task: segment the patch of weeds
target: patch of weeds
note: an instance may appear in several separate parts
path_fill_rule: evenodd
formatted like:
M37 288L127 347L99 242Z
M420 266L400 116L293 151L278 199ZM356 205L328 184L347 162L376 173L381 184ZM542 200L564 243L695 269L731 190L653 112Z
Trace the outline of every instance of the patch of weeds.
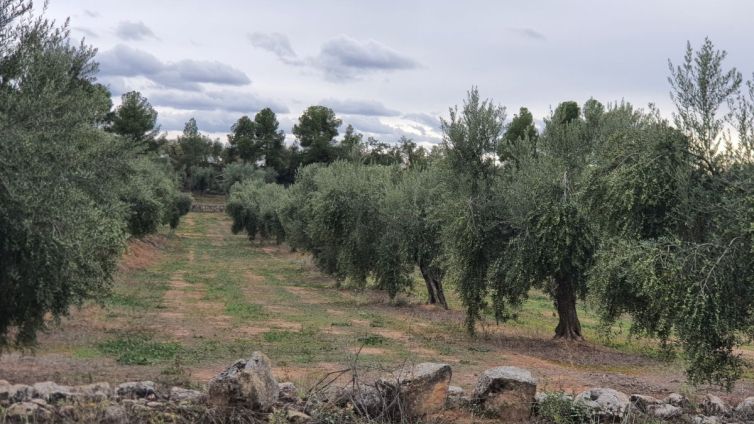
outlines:
M473 345L468 347L468 350L473 352L477 352L484 353L489 352L493 350L486 346L482 345Z
M96 358L102 356L102 352L93 347L87 346L80 346L73 350L72 356L77 359L91 359Z
M352 325L352 323L347 321L341 321L337 322L332 322L330 325L334 327L351 327Z
M176 356L173 363L161 371L157 382L167 386L193 387L190 371L185 367L180 357Z
M153 300L154 299L146 299L139 296L134 293L121 293L113 292L110 297L106 301L107 305L112 306L116 306L130 308L148 309L155 306Z
M368 334L357 338L357 341L365 346L372 346L383 345L386 341L385 337L377 334Z
M266 314L263 309L262 305L238 302L232 302L226 305L225 312L229 315L234 317L240 320L247 321L260 320L266 317Z
M385 323L381 318L377 318L379 319L370 320L370 324L369 322L370 327L375 328L383 328L385 327Z
M289 360L294 363L309 363L330 358L331 354L336 348L330 339L320 332L313 328L305 328L300 331L278 330L272 330L262 334L263 347L270 357L275 357L277 361L281 361Z
M548 393L537 405L536 411L539 418L548 423L559 424L578 424L595 422L594 418L587 407L581 404L574 402L572 398L562 393Z
M100 343L96 346L103 354L115 357L117 362L124 365L149 365L174 359L182 350L182 346L174 342L162 342L153 340L150 335L137 333L123 335L111 340Z

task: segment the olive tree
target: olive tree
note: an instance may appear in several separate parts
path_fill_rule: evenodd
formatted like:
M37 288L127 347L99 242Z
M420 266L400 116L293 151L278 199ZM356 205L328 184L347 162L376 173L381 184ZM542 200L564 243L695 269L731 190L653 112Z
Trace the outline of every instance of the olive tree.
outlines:
M287 193L285 187L275 184L267 184L260 180L250 180L236 184L231 188L226 210L229 216L233 219L232 230L234 234L242 231L246 232L251 241L258 237L263 240L274 238L277 243L281 243L285 236L284 230L278 214L279 204L284 203Z
M466 324L469 332L474 334L476 321L481 317L481 312L487 305L489 286L487 271L495 260L501 256L500 252L510 236L510 228L504 213L503 201L494 188L501 169L496 166L495 156L502 139L506 110L489 100L482 100L474 87L468 94L462 109L451 108L448 120L442 120L443 144L448 173L445 203L447 207L443 222L443 244L447 253L447 277L456 287L466 310Z
M401 253L403 262L417 266L427 287L427 303L439 305L448 309L443 282L446 273L443 253L442 236L442 215L444 192L444 186L441 182L443 169L439 166L432 166L424 170L415 169L404 172L394 186L390 188L386 195L382 210L387 222L386 231L394 234L398 241L387 254Z
M734 69L723 70L724 52L716 51L708 39L697 53L688 49L683 66L671 71L671 82L677 107L675 130L656 116L647 123L626 131L597 163L591 195L593 204L614 204L629 211L622 215L596 210L605 238L591 274L592 288L604 320L608 325L625 312L631 315L635 332L658 337L667 348L681 347L688 362L687 371L691 383L720 383L730 388L742 372L743 362L736 350L754 329L754 262L751 230L754 214L751 201L754 188L753 169L745 154L732 153L726 161L717 147L722 124L720 108L730 99L740 78ZM747 149L744 143L731 149Z
M96 67L93 49L70 42L67 27L59 27L43 18L32 16L31 3L23 0L2 0L0 7L0 294L0 348L33 343L39 330L45 326L47 315L57 318L67 313L70 306L105 295L127 236L125 225L125 207L117 197L119 182L128 176L126 163L132 156L124 142L97 129L110 108L109 93L94 81Z

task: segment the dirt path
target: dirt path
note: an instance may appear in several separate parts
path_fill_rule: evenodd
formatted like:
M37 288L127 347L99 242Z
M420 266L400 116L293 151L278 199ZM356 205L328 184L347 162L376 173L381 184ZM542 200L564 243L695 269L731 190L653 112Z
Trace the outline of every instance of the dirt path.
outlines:
M98 380L152 379L167 384L177 381L202 385L231 362L256 350L263 350L274 360L278 377L306 387L326 373L351 365L358 353L358 365L367 369L393 368L408 362L434 361L452 364L455 384L471 389L479 373L492 366L511 365L528 368L539 377L542 388L572 392L595 386L611 387L627 392L663 395L671 391L689 392L680 364L656 360L630 351L602 346L593 336L585 344L551 341L547 301L535 313L546 317L541 329L522 324L490 325L475 339L466 335L463 328L463 316L457 304L449 311L423 305L423 294L404 296L392 304L383 293L371 291L358 292L334 288L333 281L317 272L308 257L288 251L287 247L251 242L243 235L231 235L229 219L218 213L190 213L173 235L166 235L164 243L136 243L116 278L113 295L103 306L88 305L41 337L36 355L6 354L0 358L0 379L23 383L52 379L62 383L77 383ZM738 400L754 392L752 381L747 379L739 383L732 394L723 394L727 399Z

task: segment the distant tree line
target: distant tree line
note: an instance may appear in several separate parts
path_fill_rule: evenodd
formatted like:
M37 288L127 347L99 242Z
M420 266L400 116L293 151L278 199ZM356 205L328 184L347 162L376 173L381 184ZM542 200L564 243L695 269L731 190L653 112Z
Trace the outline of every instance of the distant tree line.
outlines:
M538 132L530 112L524 107L507 122L505 109L471 89L461 108L450 108L448 119L442 121L443 141L440 147L413 160L408 141L384 151L348 130L340 143L333 143L339 121L324 107L309 108L294 128L302 150L294 185L267 184L257 177L232 184L227 209L235 232L245 231L250 238L272 239L311 254L317 266L342 284L386 290L392 296L411 288L417 268L426 284L428 302L446 306L445 286L454 288L464 305L468 332L475 333L477 322L488 314L501 323L514 317L533 287L550 295L559 318L554 337L571 340L584 337L576 306L579 300L589 300L599 313L605 335L620 316L631 316L632 334L655 337L669 353L679 350L686 360L691 383L720 383L730 388L741 375L745 363L736 349L749 340L754 329L754 106L754 79L745 83L736 68L725 69L725 54L706 39L698 51L689 46L680 66L670 65L671 94L676 107L671 124L653 107L642 111L625 102L605 105L591 98L581 105L573 101L559 103Z

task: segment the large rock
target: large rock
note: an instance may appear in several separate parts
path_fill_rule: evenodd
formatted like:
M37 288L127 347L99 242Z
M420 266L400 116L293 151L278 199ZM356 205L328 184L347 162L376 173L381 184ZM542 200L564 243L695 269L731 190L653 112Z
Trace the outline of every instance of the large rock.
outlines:
M33 394L33 390L30 386L19 384L5 384L0 386L0 405L8 405L12 403L23 402L31 399Z
M663 403L659 403L661 404L650 405L646 412L647 414L663 420L668 420L680 417L683 415L683 409L679 407L669 404Z
M721 418L717 416L709 416L697 415L691 418L691 420L692 424L722 424L723 422L722 418Z
M68 386L62 386L50 381L33 384L32 389L33 397L43 399L48 402L52 403L72 398L72 388Z
M123 424L128 423L128 415L126 409L122 406L117 404L113 404L108 406L103 410L99 419L99 422L103 424Z
M735 412L743 417L742 418L754 420L754 397L747 397L735 407Z
M622 418L627 411L630 405L630 398L624 393L608 388L593 388L577 395L574 400L575 403L579 403L590 409L601 418L607 420L614 420Z
M209 398L211 403L218 406L241 406L265 412L270 410L278 398L279 386L273 375L270 360L262 352L254 352L249 359L243 359L238 361L212 379L209 383Z
M530 418L532 407L535 401L537 382L528 370L515 367L497 367L483 372L475 387L472 400L482 406L486 412L498 415L504 422L525 422Z
M716 396L711 394L706 394L701 403L701 408L704 413L708 416L729 415L732 409L720 398Z
M670 393L662 402L684 409L691 409L692 406L691 403L687 397L681 394L677 393Z
M109 399L112 395L112 389L109 383L105 382L99 382L90 384L75 386L72 387L72 398L75 399L90 402L100 402Z
M170 390L170 400L174 402L199 403L205 401L207 396L203 392L195 390L187 389L179 387L172 387Z
M470 404L470 400L466 395L465 391L462 387L456 386L448 386L448 392L446 402L446 408L453 409L457 409L465 407Z
M368 417L373 418L385 415L389 406L385 394L385 386L379 384L359 384L355 387L338 387L329 394L329 402L339 407L346 407L350 404L360 414Z
M126 382L117 386L116 393L119 397L132 399L141 398L153 398L155 395L155 383L151 381L141 381L139 382Z
M25 423L30 422L48 422L52 417L52 413L48 410L36 403L32 402L21 402L19 403L15 403L9 406L5 412L5 418L10 422L21 422Z
M398 384L398 397L403 418L418 418L439 411L444 408L452 375L451 367L447 364L435 363L422 363L405 369L397 376ZM388 400L392 397L393 390L388 390ZM392 382L388 380L388 388Z

